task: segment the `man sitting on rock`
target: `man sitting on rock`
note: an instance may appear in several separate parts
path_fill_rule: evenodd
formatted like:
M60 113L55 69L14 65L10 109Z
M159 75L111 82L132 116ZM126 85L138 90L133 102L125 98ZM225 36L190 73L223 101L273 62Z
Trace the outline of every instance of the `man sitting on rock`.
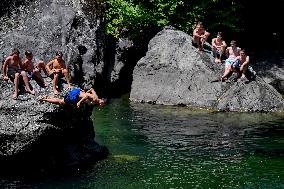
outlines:
M226 49L227 58L228 57L225 62L225 70L223 76L221 77L222 81L223 81L227 80L228 76L238 67L239 67L240 61L239 63L239 58L238 58L240 54L241 48L237 47L236 42L237 41L232 40L230 44L231 46Z
M98 104L102 107L105 103L106 102L102 99L98 98L97 94L96 93L92 88L86 92L79 90L81 89L76 88L72 88L64 97L65 98L57 98L45 96L41 96L37 99L40 101L44 101L55 104L60 105L70 105L75 106L78 108L80 107L81 103L94 104Z
M28 51L26 51L25 54L26 58L22 64L22 70L26 71L28 78L30 79L32 78L37 79L42 83L45 88L47 85L40 73L41 69L42 70L47 74L45 67L45 65L43 61L38 61L34 67L32 60L33 56L32 52Z
M248 68L248 66L250 59L248 55L246 55L246 53L244 49L243 48L240 52L239 61L240 59L240 67L241 79L245 79L246 78L245 74L246 76L246 72Z
M58 79L63 75L66 81L69 86L70 89L71 87L71 86L67 69L66 68L65 62L62 58L63 54L60 52L56 52L56 54L55 58L48 63L47 62L46 69L49 75L52 79L52 83L53 87L54 95L58 95Z
M200 51L203 51L204 49L204 44L208 38L210 34L210 33L206 31L203 27L203 24L200 22L199 21L196 25L195 29L193 31L193 45L198 47Z
M222 32L218 32L217 35L217 37L212 39L212 49L215 60L215 63L221 63L222 59L221 61L223 55L225 51L226 46L227 46L225 41L223 40L222 39Z
M3 75L4 75L3 79L6 80L10 79L14 84L14 93L12 96L13 99L15 99L18 97L19 87L19 80L20 76L22 76L25 86L25 88L26 92L27 92L34 95L36 91L32 90L31 91L29 80L25 71L22 71L21 68L22 64L19 55L20 53L18 49L13 49L12 54L6 58L3 67Z

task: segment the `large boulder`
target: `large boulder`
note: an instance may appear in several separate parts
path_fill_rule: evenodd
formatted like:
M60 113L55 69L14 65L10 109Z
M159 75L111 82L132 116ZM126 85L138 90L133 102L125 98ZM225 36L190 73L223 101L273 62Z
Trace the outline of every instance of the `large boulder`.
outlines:
M106 157L108 153L107 148L96 143L94 139L95 135L93 123L90 117L94 107L85 105L80 108L68 107L63 107L45 102L40 102L36 99L38 95L52 95L52 91L51 82L49 78L44 79L51 84L46 88L42 88L32 79L31 84L36 91L36 95L28 94L22 91L17 100L12 100L11 96L13 92L13 82L0 80L0 136L1 140L0 145L0 162L1 168L14 171L17 168L36 168L45 169L63 167L67 167L81 164L90 161L95 161ZM61 94L63 94L67 85L63 83L63 88Z
M104 69L103 54L103 48L100 39L97 39L97 35L104 40L100 28L101 18L96 14L100 6L97 1L92 2L87 0L83 2L78 0L41 0L37 1L34 0L30 1L23 1L23 5L18 7L14 6L7 10L8 13L15 13L5 15L0 19L1 23L0 34L0 51L4 58L10 54L12 48L18 48L22 56L27 49L33 52L35 61L42 60L46 63L54 57L56 51L62 51L65 60L70 72L73 82L85 88L91 87L95 82L96 76L102 74ZM6 0L12 4L14 0Z
M282 94L284 94L284 71L283 67L284 59L284 54L283 50L273 49L269 49L271 50L267 50L258 52L257 53L253 59L253 62L254 68L257 72L259 77L260 77L266 82L272 85L276 90Z
M180 105L184 105L199 108L236 111L282 111L284 107L282 96L271 86L258 77L249 82L241 80L228 82L214 81L223 74L224 64L216 65L210 51L201 52L192 46L192 37L183 32L171 29L165 29L157 34L149 43L147 54L138 62L133 72L133 80L130 97L131 101L146 102L159 104Z

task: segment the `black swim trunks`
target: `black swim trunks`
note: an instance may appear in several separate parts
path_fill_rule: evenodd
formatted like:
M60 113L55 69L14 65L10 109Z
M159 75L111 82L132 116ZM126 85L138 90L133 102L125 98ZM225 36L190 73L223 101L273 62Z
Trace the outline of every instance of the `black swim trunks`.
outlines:
M15 78L15 74L18 73L20 74L21 73L21 69L17 68L8 68L7 76L8 76L11 81L14 81Z
M58 74L59 78L63 78L64 76L62 72L63 71L58 71L60 72L54 72L51 74L50 75L51 79L53 79L55 74Z

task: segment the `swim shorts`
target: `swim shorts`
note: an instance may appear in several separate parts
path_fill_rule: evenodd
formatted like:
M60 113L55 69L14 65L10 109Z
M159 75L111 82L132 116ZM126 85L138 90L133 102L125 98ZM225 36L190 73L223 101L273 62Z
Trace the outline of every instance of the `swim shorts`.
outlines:
M80 89L76 88L74 88L68 92L64 97L64 102L67 104L75 105L78 101L80 94Z

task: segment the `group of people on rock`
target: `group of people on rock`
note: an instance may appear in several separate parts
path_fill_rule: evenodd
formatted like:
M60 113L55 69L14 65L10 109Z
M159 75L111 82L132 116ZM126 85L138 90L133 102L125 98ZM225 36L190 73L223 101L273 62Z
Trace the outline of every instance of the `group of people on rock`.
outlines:
M214 62L217 64L221 63L223 55L225 54L227 58L225 61L225 70L222 76L221 75L221 80L224 81L228 79L229 75L230 75L234 72L237 72L237 76L235 80L239 78L243 79L246 78L245 75L248 67L249 61L249 56L247 55L246 54L245 50L238 47L235 40L230 41L230 45L228 48L226 43L222 38L222 32L218 32L216 37L212 39L212 43L211 41L213 55L215 59ZM193 31L193 45L199 49L201 51L205 50L204 49L204 45L210 35L210 33L204 29L202 22L198 22L195 27Z
M60 105L68 104L75 105L79 108L82 102L92 104L96 103L100 105L104 105L104 100L99 98L93 88L85 92L79 89L72 86L70 82L69 75L67 68L63 59L63 54L59 51L55 53L55 58L46 64L42 61L39 61L35 64L32 63L33 56L32 52L28 51L25 52L25 58L23 62L20 57L20 53L18 49L13 49L11 54L5 59L2 69L3 69L3 79L7 81L10 80L14 83L14 92L12 96L13 99L17 99L19 91L19 83L21 77L24 82L25 91L35 96L35 90L31 86L29 81L32 79L39 81L43 86L43 87L47 87L48 83L47 84L41 74L41 70L48 76L52 78L52 86L55 97L59 94L58 85L58 80L64 77L68 85L69 92L63 98L51 97L45 95L43 96L39 96L38 100Z

